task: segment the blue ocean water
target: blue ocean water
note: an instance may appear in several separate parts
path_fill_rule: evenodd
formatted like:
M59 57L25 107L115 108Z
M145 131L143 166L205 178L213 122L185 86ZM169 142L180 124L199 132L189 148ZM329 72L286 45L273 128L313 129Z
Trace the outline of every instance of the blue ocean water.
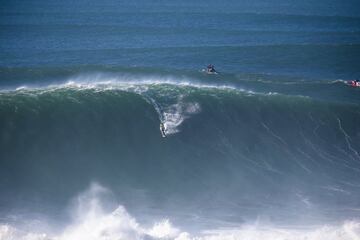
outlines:
M348 81L360 77L360 3L356 1L322 0L317 2L285 0L251 1L159 1L98 1L88 0L72 1L1 1L0 24L0 239L220 239L360 239L360 88L351 87ZM214 64L218 74L210 75L203 71L208 64ZM166 138L162 137L158 127L161 122L165 125Z

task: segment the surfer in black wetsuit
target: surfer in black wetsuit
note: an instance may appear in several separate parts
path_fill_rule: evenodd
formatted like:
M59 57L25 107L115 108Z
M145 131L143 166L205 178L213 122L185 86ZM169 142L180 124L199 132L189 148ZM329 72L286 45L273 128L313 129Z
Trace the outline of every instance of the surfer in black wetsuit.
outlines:
M162 123L160 123L160 129L163 136L164 138L166 136L165 131L165 125Z

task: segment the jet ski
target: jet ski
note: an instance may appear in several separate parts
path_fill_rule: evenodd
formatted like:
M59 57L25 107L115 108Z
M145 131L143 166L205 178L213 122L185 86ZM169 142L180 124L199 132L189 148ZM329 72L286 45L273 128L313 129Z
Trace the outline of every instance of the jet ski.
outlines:
M219 73L215 70L211 71L207 70L206 73L209 74L217 74Z
M349 85L353 87L360 87L360 82L357 78L356 80L352 80L348 82Z
M208 74L217 74L219 73L215 70L214 65L210 64L207 66L207 69L203 69L203 72L206 72Z

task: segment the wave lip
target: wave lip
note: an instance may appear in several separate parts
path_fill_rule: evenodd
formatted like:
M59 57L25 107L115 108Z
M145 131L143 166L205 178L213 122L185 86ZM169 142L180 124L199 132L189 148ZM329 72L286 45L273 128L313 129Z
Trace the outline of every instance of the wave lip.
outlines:
M202 89L216 89L246 91L245 89L242 89L230 84L226 84L202 83L194 79L184 77L180 78L176 78L171 76L139 76L135 75L133 76L126 74L119 76L111 76L104 74L93 74L89 75L83 75L72 77L63 82L53 84L39 85L32 84L22 85L2 91L4 92L24 90L49 90L65 88L82 89L99 89L110 90L114 89L125 90L133 87L146 86L169 85L184 87L192 87Z

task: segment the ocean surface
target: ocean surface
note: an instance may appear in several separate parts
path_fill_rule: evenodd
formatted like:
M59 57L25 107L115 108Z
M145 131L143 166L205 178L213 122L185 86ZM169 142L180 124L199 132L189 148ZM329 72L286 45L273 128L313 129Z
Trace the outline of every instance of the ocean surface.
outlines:
M360 2L356 0L341 0L297 1L293 0L151 1L81 0L77 1L16 0L1 1L0 16L0 240L153 240L157 239L190 240L360 240L360 89L348 85L349 80L360 78ZM202 70L212 63L220 74L210 76ZM161 121L165 124L167 137L163 138L159 129Z

